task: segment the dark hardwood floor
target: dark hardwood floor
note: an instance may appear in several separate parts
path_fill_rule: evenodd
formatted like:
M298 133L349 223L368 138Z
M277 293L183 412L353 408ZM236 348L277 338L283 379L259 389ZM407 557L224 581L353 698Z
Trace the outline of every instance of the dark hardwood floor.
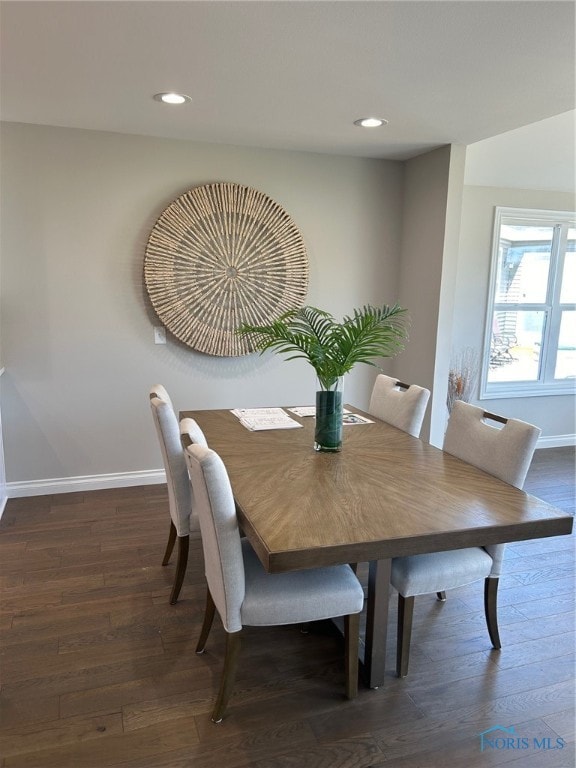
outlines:
M209 719L221 669L225 636L217 620L204 656L193 653L204 608L203 566L200 541L191 542L189 567L178 605L167 604L176 560L164 569L160 566L168 530L167 496L164 485L10 500L0 524L1 646L1 764L3 768L337 768L411 768L509 766L513 768L572 768L574 758L574 536L510 544L500 591L501 651L491 651L484 620L481 584L451 592L443 605L430 596L417 599L410 675L401 680L394 677L394 621L392 617L386 686L374 691L361 686L358 698L350 703L343 698L343 667L340 643L329 624L312 625L309 635L294 627L247 630L236 687L225 721L215 726ZM525 489L574 514L574 448L537 450ZM514 735L496 730L482 752L480 734L495 726L515 728Z

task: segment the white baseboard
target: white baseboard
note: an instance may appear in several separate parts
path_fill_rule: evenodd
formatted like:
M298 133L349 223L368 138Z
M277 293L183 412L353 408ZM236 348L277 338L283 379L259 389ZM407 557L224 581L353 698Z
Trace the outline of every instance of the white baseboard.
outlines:
M6 490L8 498L13 498L62 493L77 492L165 483L166 479L164 470L154 470L86 476L66 478L47 479L6 483Z
M538 449L542 448L563 447L576 446L576 434L568 434L567 435L547 436L538 438L536 448Z

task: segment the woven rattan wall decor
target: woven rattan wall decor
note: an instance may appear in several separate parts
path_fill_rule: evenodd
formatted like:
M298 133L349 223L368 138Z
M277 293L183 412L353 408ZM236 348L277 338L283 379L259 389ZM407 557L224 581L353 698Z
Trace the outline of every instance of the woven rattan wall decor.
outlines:
M196 350L215 356L239 356L254 351L249 339L237 337L236 330L243 323L268 324L285 312L303 305L308 287L308 259L302 235L286 211L269 197L252 188L231 183L214 183L191 189L166 208L157 220L147 243L144 271L145 284L154 309L165 326L181 341Z

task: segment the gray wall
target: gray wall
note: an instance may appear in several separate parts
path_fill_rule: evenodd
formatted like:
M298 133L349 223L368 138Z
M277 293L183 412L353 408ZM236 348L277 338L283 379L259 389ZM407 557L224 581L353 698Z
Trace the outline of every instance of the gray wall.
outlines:
M153 470L162 466L146 398L150 384L161 382L168 388L178 409L313 403L315 384L313 370L300 361L286 362L272 355L223 360L198 354L171 339L166 346L154 345L152 326L157 323L142 286L143 254L150 229L167 204L193 186L220 180L251 185L283 205L301 230L308 248L311 274L308 302L341 315L364 303L394 303L398 298L404 164L400 163L300 153L255 150L97 132L5 123L2 128L2 348L3 352L2 413L8 483ZM345 394L348 401L365 407L376 371L363 365L346 378ZM427 319L426 315L413 324L413 334Z
M4 457L2 425L1 420L1 413L0 416L0 516L3 512L7 501L7 494ZM3 367L0 364L0 404L1 402L1 393L2 375L4 371Z
M431 390L431 400L422 431L422 437L437 446L442 446L447 414L445 406L452 326L454 288L456 273L465 151L463 147L450 146L441 148L407 161L403 218L402 253L400 269L399 298L400 303L411 308L412 326L409 343L403 355L394 361L394 372L400 379L417 383Z
M423 436L440 445L446 417L444 406L450 350L481 343L488 280L493 207L499 205L570 209L575 201L569 194L462 186L463 147L444 147L404 163L232 147L31 125L3 124L1 138L1 307L2 421L9 493L47 492L51 480L76 478L87 488L91 477L113 484L127 473L153 474L162 466L147 402L148 387L164 382L179 409L313 403L315 385L313 370L301 361L286 362L274 355L221 359L198 354L171 338L166 346L153 345L153 325L158 324L143 288L143 259L148 233L165 206L189 188L217 180L253 185L283 205L304 234L310 260L309 302L339 316L364 303L402 303L412 314L410 340L404 353L384 364L385 371L432 388L433 398ZM491 400L491 409L540 424L545 436L574 434L574 399L567 397ZM362 365L346 378L346 400L365 408L376 372Z
M494 206L558 210L574 210L575 200L573 193L536 190L509 189L496 187L464 186L458 268L454 304L455 318L453 332L453 346L456 351L470 347L480 352L482 348L489 280L494 214ZM542 437L541 444L546 444L545 438L567 436L573 436L576 431L575 414L575 398L568 395L563 396L496 399L487 400L482 403L492 411L529 421L541 427Z

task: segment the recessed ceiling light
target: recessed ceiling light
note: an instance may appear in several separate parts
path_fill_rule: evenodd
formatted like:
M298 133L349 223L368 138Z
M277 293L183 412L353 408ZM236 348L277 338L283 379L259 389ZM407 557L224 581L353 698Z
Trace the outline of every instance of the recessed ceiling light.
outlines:
M365 117L354 121L355 125L368 128L377 127L388 124L387 120L381 118L371 117Z
M173 92L168 92L166 93L161 93L155 94L153 98L164 103L177 105L193 100L189 96Z

